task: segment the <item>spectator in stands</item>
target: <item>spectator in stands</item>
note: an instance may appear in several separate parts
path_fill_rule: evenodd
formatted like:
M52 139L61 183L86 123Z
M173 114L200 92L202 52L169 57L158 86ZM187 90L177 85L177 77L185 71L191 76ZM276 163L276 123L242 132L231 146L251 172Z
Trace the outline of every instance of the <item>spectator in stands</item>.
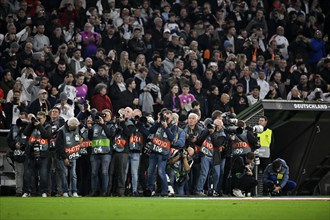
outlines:
M59 61L56 68L53 72L49 73L50 79L50 84L53 86L57 87L63 83L66 75L67 67L64 61Z
M11 72L8 70L4 70L6 71L3 71L2 75L2 79L0 83L0 87L1 87L4 93L4 97L7 97L8 92L12 89L13 89L15 81L13 80Z
M239 81L243 86L243 93L248 95L249 94L251 93L253 87L258 85L256 79L252 78L251 75L250 70L248 66L245 66L243 70L243 77L240 78Z
M327 36L323 38L323 36L321 30L316 30L315 33L314 37L311 39L310 40L310 45L312 49L312 50L309 55L309 64L310 62L312 72L314 72L317 70L316 66L317 64L321 59L323 57L326 55L325 50L325 42L329 41Z
M108 109L112 111L113 111L112 103L108 95L107 94L107 87L105 84L101 83L100 83L96 85L94 94L91 99L91 106L92 108L96 108L99 111L97 112L101 112L105 109Z
M121 93L121 97L126 97L121 99L121 107L124 108L129 107L133 109L138 108L139 102L138 98L138 94L136 91L136 84L134 80L134 78L128 78L125 82L126 86L126 90L125 90Z
M80 32L80 36L78 42L81 42L82 44L82 55L84 58L89 57L90 57L96 54L97 47L101 42L101 36L99 33L91 31L93 27L91 23L87 22L86 24L85 22L84 31L82 32Z
M260 86L258 85L256 86L254 86L252 90L252 93L251 94L247 96L249 106L251 106L258 102L260 99Z
M172 84L170 87L170 92L165 95L163 100L164 102L163 107L168 109L172 111L172 112L179 113L181 112L181 109L180 98L178 97L179 87L177 84Z
M9 99L10 100L3 104L3 111L5 114L5 122L6 128L10 128L11 125L15 125L18 118L20 114L27 111L27 107L25 103L26 102L21 101L21 91L19 90L13 90L12 94L9 98Z
M237 114L238 114L244 110L249 107L248 99L247 98L244 92L244 88L243 84L239 83L236 86L236 94L234 94L231 98L230 104L231 108L231 112Z
M230 100L230 96L226 93L222 93L220 97L220 101L219 105L215 105L213 108L213 111L218 110L224 113L226 112L230 112L230 104L229 106Z
M39 98L30 103L30 104L28 108L28 113L31 113L35 115L40 111L42 111L48 113L48 112L51 108L49 101L47 100L48 94L48 92L44 89L40 89L38 93L39 97Z
M153 56L153 60L150 64L148 70L150 79L153 80L156 73L158 73L162 75L162 79L166 81L169 77L169 74L167 74L162 63L162 59L159 55L155 55Z
M269 91L269 84L266 80L266 76L264 70L262 69L260 69L258 75L257 83L259 87L260 85L260 93L259 95L260 99L264 99L266 95Z
M81 70L84 66L85 64L83 58L81 56L81 50L77 48L74 51L72 58L71 58L68 66L69 70L73 71L75 75L76 74L77 74L79 70Z
M45 30L45 28L44 24L38 24L37 27L37 32L35 36L33 38L33 49L35 52L39 52L43 51L44 47L48 47L50 46L50 42L49 37L44 34Z

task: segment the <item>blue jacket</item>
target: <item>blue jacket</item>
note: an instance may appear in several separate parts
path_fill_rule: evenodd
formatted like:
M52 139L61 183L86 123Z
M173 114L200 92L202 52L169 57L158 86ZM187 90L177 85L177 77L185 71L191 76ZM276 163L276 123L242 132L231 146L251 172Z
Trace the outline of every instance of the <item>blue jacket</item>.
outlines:
M286 185L289 179L289 168L286 163L283 159L278 158L278 159L275 160L280 160L282 164L282 166L280 172L275 171L273 168L272 163L267 166L264 172L263 179L263 183L278 181L282 189Z

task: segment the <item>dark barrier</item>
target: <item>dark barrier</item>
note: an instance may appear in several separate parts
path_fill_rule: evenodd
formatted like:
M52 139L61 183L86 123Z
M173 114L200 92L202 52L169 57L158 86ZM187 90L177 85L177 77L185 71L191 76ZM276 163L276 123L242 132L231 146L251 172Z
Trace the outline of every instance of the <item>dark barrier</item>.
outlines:
M320 181L330 170L330 103L293 102L283 101L263 101L262 104L264 110L264 114L269 118L269 127L273 130L275 139L275 146L272 150L271 154L273 159L280 157L286 160L290 168L290 177L298 183L297 195L310 195L314 194L315 188L319 187ZM325 191L319 190L320 195Z

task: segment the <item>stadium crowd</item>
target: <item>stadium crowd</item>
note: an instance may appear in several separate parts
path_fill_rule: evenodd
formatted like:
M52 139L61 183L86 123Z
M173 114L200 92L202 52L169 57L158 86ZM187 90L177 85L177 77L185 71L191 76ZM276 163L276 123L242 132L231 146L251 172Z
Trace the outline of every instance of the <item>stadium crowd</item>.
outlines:
M16 169L17 195L26 197L32 194L67 196L89 195L94 196L152 194L156 192L162 195L174 194L181 195L221 195L225 188L226 171L235 174L230 184L234 195L242 196L242 191L249 194L256 184L251 170L258 141L253 134L245 129L244 121L236 124L243 129L243 133L235 134L229 144L226 131L228 113L238 114L263 99L330 101L330 46L329 42L330 18L329 2L324 0L220 0L216 1L156 0L100 0L96 1L80 0L1 0L0 5L0 75L0 128L10 128L8 143L12 150ZM280 170L287 165L276 160L273 166ZM235 148L235 156L230 166L227 159L232 157L231 147ZM153 174L157 171L159 179Z

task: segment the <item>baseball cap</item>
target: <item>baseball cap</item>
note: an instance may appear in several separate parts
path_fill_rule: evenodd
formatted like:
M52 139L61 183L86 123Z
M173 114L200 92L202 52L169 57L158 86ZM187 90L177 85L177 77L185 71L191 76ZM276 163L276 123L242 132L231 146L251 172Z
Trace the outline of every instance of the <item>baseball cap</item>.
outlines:
M228 48L226 47L231 46L234 45L230 42L232 41L227 40L225 41L224 42L224 48Z
M166 28L166 30L165 28L163 33L171 33L170 29Z
M40 89L38 93L38 95L40 95L44 93L48 94L48 92L44 89Z

